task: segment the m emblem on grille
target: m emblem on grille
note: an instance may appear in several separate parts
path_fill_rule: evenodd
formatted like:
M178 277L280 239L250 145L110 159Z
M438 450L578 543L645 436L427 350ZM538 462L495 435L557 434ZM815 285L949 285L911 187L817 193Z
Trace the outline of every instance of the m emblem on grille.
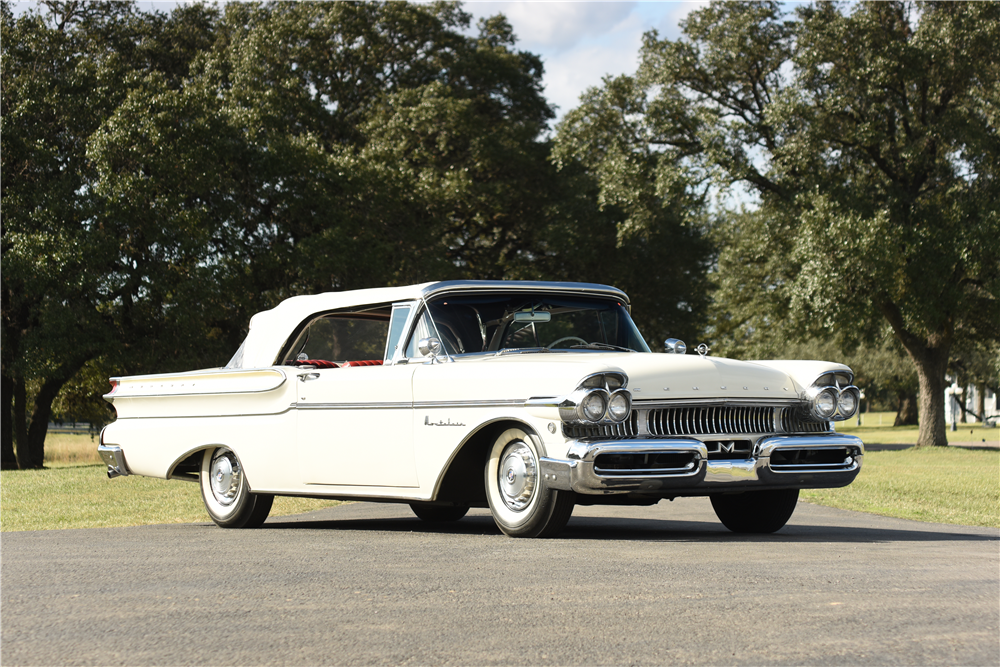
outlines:
M721 453L726 453L731 454L735 451L736 443L734 442L719 442L719 448Z

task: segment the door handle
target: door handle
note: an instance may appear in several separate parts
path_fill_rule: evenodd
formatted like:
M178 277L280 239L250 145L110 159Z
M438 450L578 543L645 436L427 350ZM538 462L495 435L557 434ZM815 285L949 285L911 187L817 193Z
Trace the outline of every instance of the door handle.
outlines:
M319 378L320 374L317 372L313 372L311 373L307 373L299 375L298 378L301 382L311 381Z

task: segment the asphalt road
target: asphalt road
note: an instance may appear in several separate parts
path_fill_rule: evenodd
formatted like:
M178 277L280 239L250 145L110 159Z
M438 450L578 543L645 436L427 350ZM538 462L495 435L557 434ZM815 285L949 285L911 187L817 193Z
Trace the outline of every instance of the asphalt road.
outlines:
M264 665L365 664L501 665L692 664L725 665L1000 665L1000 535L998 531L890 519L800 504L789 525L773 536L751 537L730 534L716 520L707 499L685 499L648 508L579 508L558 540L517 540L501 535L483 510L442 529L418 521L405 506L358 503L294 517L272 519L259 531L228 531L209 524L165 525L133 528L4 533L0 542L0 661L4 665Z

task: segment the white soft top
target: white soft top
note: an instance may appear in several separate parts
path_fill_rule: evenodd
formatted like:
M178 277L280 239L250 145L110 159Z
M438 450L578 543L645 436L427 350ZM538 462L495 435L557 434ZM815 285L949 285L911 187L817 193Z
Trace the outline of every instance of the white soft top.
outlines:
M426 283L417 285L323 293L291 297L278 304L275 308L257 313L250 320L248 335L233 360L229 362L229 367L261 368L273 365L282 346L295 329L304 319L316 313L367 305L387 304L420 299L426 288L435 283Z
M373 306L419 300L436 292L451 290L495 290L499 289L550 290L565 292L598 292L621 299L627 306L629 298L616 288L596 284L522 281L441 281L406 286L323 293L291 297L281 302L275 308L257 313L251 318L248 335L227 368L263 368L273 365L283 345L301 322L313 314L360 306Z

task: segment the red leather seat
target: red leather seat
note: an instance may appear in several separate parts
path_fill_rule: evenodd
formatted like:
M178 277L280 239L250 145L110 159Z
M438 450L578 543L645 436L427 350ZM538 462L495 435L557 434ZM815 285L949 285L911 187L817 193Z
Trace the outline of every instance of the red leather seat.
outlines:
M382 360L360 360L356 361L350 361L345 363L340 367L345 368L349 367L370 366L380 366L383 364Z
M294 366L312 366L316 368L337 368L342 367L338 364L330 361L309 359L310 360L296 360L288 363Z

